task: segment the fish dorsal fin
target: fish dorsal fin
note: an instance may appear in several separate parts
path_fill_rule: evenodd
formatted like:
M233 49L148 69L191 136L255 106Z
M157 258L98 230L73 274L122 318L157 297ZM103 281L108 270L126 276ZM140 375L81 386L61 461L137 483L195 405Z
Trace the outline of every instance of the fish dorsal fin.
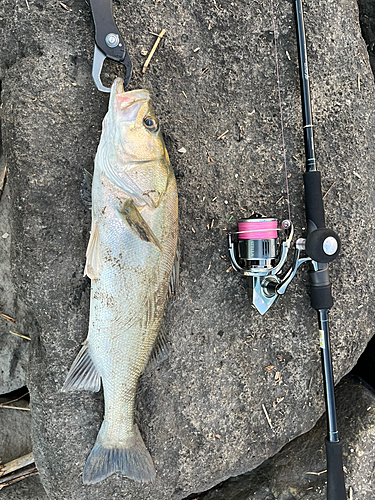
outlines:
M81 200L86 209L91 210L92 210L92 186L93 178L92 174L85 169L84 168L83 176L83 180L80 187Z
M180 254L178 249L176 250L175 261L172 270L168 292L168 298L175 296L178 290L179 284L179 276L180 258Z
M161 251L161 246L159 241L147 223L144 219L131 199L128 198L120 204L117 208L118 212L122 219L133 232L142 240L153 244Z
M98 222L93 222L90 238L87 249L86 258L86 264L84 272L84 276L87 275L91 279L98 279L103 269L103 264L101 255L100 244L100 238L98 226Z
M89 390L95 392L99 392L101 383L100 380L100 376L95 367L88 350L88 341L86 340L71 367L62 389L62 392L81 390Z
M169 354L169 349L166 340L166 336L164 326L162 326L159 334L155 342L153 349L146 365L142 373L147 373L153 370L160 364L168 358Z

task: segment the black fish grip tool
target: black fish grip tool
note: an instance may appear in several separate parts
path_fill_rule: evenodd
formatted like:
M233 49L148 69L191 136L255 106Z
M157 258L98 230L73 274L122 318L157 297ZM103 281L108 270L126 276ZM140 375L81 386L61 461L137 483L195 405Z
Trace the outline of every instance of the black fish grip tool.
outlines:
M132 64L124 42L114 21L112 9L112 0L90 0L91 9L95 27L95 45L92 70L92 75L95 83L98 89L103 92L110 92L110 88L105 87L101 81L101 75L103 64L106 58L120 63L125 66L124 90L128 86L132 72Z

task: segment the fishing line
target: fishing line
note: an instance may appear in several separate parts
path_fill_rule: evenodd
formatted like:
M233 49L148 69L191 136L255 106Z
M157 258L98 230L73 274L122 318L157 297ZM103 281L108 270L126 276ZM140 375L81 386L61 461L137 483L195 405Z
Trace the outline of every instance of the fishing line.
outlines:
M289 188L288 177L285 142L283 120L281 93L279 71L278 55L277 46L277 40L275 24L275 19L273 6L273 2L274 1L270 0L272 19L274 40L276 69L277 79L278 92L280 115L281 131L284 163L284 167L286 186L287 201L288 211L288 218L291 222L291 209Z

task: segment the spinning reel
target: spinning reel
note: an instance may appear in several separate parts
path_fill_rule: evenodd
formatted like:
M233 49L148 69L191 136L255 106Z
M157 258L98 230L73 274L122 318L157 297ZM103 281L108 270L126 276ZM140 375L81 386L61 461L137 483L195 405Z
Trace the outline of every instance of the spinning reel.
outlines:
M257 214L249 218L239 220L237 232L228 234L229 251L233 269L243 276L251 279L252 296L253 305L263 316L279 296L284 294L289 284L294 277L300 265L308 261L312 262L316 279L316 286L320 288L325 286L327 263L335 259L340 249L340 240L334 231L324 228L312 228L306 239L300 238L293 242L294 229L291 220L283 220L281 228L277 227L277 218L264 218ZM293 245L295 249L292 267L282 276L282 269L287 259L288 253ZM285 240L281 242L277 233L283 229L285 235ZM305 252L306 256L300 257L301 251ZM328 281L326 286L330 286Z

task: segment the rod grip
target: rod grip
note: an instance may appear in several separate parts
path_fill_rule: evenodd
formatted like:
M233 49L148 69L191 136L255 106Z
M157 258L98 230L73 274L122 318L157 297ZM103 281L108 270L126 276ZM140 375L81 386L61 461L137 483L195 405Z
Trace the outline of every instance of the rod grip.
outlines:
M311 171L305 172L303 176L305 191L305 202L306 218L308 226L307 229L308 233L318 228L325 228L325 220L321 184L321 172L314 170L316 171ZM313 223L315 227L311 227L311 222Z
M340 442L332 442L325 439L327 462L327 500L347 500L343 468L342 453L342 446Z

